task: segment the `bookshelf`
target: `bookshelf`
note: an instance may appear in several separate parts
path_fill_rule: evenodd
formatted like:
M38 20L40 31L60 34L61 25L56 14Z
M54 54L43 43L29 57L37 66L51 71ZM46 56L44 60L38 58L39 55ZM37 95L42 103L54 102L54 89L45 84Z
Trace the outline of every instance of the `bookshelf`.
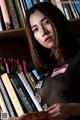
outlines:
M26 32L25 28L20 28L16 29L6 30L0 32L0 57L9 57L14 59L25 60L26 60L27 65L27 69L30 70L31 70L33 66L32 63L30 52L27 39ZM76 19L69 20L69 25L72 37L79 41L80 44L80 18L78 18Z
M17 29L7 30L0 32L0 57L9 57L18 59L22 60L26 60L28 64L28 68L29 68L29 64L32 64L28 62L32 61L31 60L31 57L29 48L27 40L26 32L25 28L21 28ZM69 24L72 37L76 39L77 40L79 40L80 38L80 18L77 19L69 20Z
M0 57L9 57L14 59L25 60L26 60L28 69L29 69L29 67L31 63L30 64L31 58L30 53L27 40L26 35L25 29L21 28L19 29L6 30L1 32L0 33Z

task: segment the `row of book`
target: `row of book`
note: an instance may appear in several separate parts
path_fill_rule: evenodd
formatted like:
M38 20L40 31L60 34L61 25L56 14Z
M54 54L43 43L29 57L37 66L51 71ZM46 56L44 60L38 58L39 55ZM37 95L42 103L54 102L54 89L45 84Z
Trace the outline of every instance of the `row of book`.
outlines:
M68 19L78 18L80 17L80 13L79 9L76 9L80 7L80 1L78 0L77 1L73 0L0 0L0 31L10 29L25 28L26 24L26 11L35 4L38 4L40 2L49 2L57 6L63 13L67 18Z
M29 8L33 6L33 4L35 4L39 3L39 0L31 0L33 1L29 0L0 0L0 31L10 29L24 28L25 26L26 12ZM49 0L45 0L47 1Z
M75 19L80 17L80 8L79 10L80 4L80 0L52 0L50 1L54 4L55 2L55 4L62 12L66 17L68 20Z
M34 90L34 89L36 85L34 77L32 73L30 72L29 72L25 74L24 72L21 72L16 75L5 73L1 74L0 77L0 106L3 113L7 113L7 118L10 117L15 117L23 115L24 113L38 111L43 111L42 107L41 106L38 102L35 97Z
M3 57L0 57L0 74L7 72L8 73L15 74L19 74L17 73L24 71L22 72L27 73L28 69L27 71L27 65L25 60L22 60L10 58L6 57L7 58Z

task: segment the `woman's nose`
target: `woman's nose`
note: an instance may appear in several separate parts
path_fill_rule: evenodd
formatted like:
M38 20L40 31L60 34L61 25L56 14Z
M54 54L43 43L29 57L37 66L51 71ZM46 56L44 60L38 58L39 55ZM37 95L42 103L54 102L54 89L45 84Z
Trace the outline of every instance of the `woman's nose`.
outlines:
M42 27L41 28L41 33L43 37L47 34L48 34L48 30L46 28Z

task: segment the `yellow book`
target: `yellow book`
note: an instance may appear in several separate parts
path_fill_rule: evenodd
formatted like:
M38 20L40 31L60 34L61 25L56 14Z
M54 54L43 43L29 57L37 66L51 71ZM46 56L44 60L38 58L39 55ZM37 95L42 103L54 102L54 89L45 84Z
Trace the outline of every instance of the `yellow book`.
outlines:
M8 93L14 107L18 116L22 116L20 115L24 114L24 112L21 106L18 98L13 87L9 77L7 73L5 73L1 75L2 80Z

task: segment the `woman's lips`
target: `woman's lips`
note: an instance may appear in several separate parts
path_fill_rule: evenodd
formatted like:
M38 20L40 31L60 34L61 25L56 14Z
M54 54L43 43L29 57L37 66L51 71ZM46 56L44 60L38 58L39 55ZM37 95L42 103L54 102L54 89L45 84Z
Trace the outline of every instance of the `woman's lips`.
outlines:
M47 37L45 40L45 42L49 42L50 41L52 37Z

